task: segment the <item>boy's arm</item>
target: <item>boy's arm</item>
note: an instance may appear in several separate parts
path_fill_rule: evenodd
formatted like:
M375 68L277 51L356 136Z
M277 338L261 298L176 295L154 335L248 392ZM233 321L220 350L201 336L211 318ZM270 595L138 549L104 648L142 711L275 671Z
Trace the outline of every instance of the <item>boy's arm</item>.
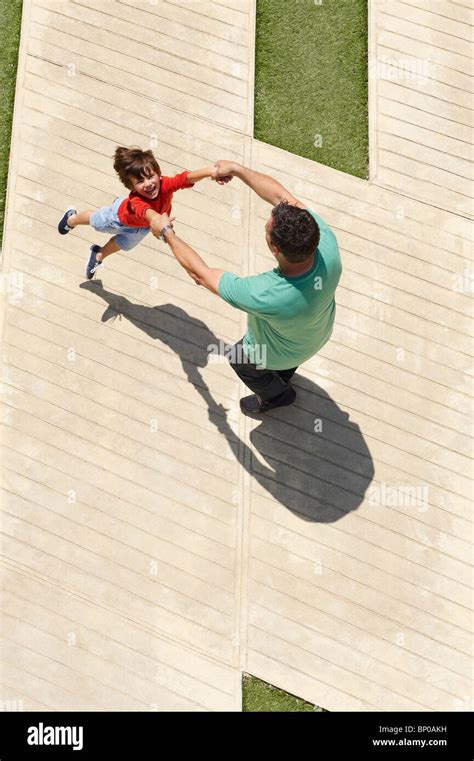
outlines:
M188 175L188 182L195 183L206 178L211 178L215 171L213 164L208 166L201 169L190 171Z
M195 183L203 179L207 178L211 178L215 179L220 184L225 184L229 182L232 178L230 175L226 176L215 177L215 171L216 173L215 165L211 165L201 169L190 171L188 175L188 182Z
M150 222L150 226L151 226L151 222L153 218L154 217L158 217L161 215L153 209L152 208L148 208L145 212L144 217Z
M287 201L291 205L295 205L302 208L306 208L306 206L295 198L289 191L276 180L270 176L249 169L235 162L230 161L218 160L214 167L213 179L219 182L224 177L231 177L236 176L246 184L264 200L274 206L283 201Z

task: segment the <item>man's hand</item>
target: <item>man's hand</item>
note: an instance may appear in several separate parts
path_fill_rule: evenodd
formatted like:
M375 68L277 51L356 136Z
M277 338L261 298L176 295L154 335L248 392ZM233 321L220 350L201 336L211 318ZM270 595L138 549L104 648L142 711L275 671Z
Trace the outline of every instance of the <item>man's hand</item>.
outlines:
M214 171L211 178L219 184L225 184L231 181L238 167L238 166L235 162L224 160L220 160L214 163Z

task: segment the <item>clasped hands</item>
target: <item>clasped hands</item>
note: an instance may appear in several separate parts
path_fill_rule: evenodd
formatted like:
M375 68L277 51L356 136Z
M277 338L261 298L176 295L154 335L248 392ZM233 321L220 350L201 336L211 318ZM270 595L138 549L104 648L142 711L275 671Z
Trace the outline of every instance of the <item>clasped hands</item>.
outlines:
M226 184L232 180L237 166L235 162L227 160L219 160L214 163L212 174L209 175L211 179L221 185ZM171 225L171 227L175 217L170 217L166 214L162 214L156 213L152 218L150 222L150 229L154 236L159 237L160 233L167 225Z

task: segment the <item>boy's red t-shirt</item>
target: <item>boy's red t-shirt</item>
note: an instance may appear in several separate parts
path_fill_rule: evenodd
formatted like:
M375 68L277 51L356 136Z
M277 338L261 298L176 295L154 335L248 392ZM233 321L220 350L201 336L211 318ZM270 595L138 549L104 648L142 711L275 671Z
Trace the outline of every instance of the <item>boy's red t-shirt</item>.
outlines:
M189 171L184 171L172 177L162 176L161 181L159 194L157 198L153 200L148 200L134 191L131 192L128 197L123 200L118 209L117 213L120 221L123 225L133 227L149 227L150 223L144 216L148 209L152 209L161 214L170 214L172 198L174 192L180 189L193 187L194 183L188 182Z

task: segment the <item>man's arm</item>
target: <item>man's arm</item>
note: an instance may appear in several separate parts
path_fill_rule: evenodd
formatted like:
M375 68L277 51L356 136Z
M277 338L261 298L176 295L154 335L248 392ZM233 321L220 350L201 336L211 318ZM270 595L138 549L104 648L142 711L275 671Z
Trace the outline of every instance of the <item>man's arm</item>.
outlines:
M168 231L165 235L166 242L168 243L176 259L198 285L202 285L213 293L218 294L218 283L225 270L209 267L199 254L180 238L172 231Z
M267 175L255 171L245 167L235 162L220 160L215 163L213 178L219 183L223 177L238 177L263 199L273 206L278 205L281 201L286 201L291 205L295 205L302 208L306 208L306 206L295 198L290 192L275 179Z
M198 285L202 285L214 293L218 294L218 283L225 270L214 268L210 268L195 250L176 235L171 228L164 236L175 257L181 265ZM155 212L155 216L150 218L150 226L155 237L159 237L161 230L171 222L167 215L161 215Z

